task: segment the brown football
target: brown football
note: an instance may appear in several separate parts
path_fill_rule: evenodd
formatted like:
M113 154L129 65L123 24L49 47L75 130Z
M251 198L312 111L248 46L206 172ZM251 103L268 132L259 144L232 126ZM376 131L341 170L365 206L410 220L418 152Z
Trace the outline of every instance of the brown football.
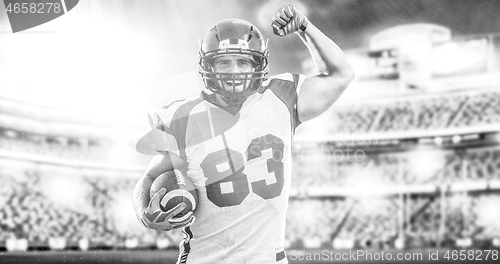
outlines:
M175 169L161 174L153 183L150 190L150 199L162 188L165 188L167 192L161 199L160 204L161 209L166 212L183 202L186 204L186 208L173 218L179 218L196 209L198 198L195 187L191 180L187 177L179 170Z

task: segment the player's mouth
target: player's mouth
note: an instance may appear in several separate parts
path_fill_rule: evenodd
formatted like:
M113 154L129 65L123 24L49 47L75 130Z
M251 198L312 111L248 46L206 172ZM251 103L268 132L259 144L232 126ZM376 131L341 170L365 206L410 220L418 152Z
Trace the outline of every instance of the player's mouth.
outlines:
M224 83L230 86L239 86L243 84L244 83L240 81L236 81L228 80L230 81L225 81Z

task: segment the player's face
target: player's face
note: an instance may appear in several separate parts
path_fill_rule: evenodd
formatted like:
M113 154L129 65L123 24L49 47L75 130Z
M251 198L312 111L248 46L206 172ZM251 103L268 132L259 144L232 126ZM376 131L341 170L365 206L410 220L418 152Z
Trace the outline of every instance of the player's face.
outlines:
M226 73L249 73L254 72L254 65L253 61L249 58L243 56L235 55L228 55L215 58L213 66L215 72ZM224 81L219 81L219 85L227 91L232 92L241 92L250 85L250 80L245 81L241 80L233 80L228 77L228 79ZM244 77L242 74L240 78Z

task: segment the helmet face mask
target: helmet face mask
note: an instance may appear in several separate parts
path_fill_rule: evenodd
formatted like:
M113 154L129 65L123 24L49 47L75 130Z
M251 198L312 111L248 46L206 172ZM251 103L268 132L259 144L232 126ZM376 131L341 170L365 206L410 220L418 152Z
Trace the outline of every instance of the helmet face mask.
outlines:
M250 23L246 21L237 19L228 19L219 22L206 33L201 45L199 66L199 70L206 88L216 94L220 95L225 102L230 105L241 105L250 95L254 93L260 88L268 73L268 55L266 45L261 33ZM238 73L216 72L213 64L215 57L225 56L236 55L250 58L254 65L254 71ZM232 89L225 89L222 84L229 81L232 83ZM243 83L243 89L240 91L235 88Z

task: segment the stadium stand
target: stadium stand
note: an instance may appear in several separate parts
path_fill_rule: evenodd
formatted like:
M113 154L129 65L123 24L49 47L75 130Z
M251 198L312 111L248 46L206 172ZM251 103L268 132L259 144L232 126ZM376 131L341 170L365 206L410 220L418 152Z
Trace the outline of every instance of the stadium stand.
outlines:
M494 247L500 236L500 193L500 149L498 132L500 123L500 91L495 84L423 93L413 92L337 104L326 114L329 121L325 139L306 147L294 145L292 192L288 210L286 236L288 248L316 248L349 247L380 249L400 247L408 248L463 247L469 239L485 248ZM122 248L176 248L182 237L181 231L163 232L146 229L137 220L132 209L131 194L135 183L151 157L137 154L135 148L136 139L129 133L118 139L120 128L107 128L105 122L11 100L0 97L0 218L0 247L8 248L13 240L27 241L29 249ZM377 140L359 145L354 141L343 145L334 139L353 135ZM397 142L383 148L380 138ZM468 134L474 134L474 140L462 142ZM429 144L423 144L424 139L431 139Z

